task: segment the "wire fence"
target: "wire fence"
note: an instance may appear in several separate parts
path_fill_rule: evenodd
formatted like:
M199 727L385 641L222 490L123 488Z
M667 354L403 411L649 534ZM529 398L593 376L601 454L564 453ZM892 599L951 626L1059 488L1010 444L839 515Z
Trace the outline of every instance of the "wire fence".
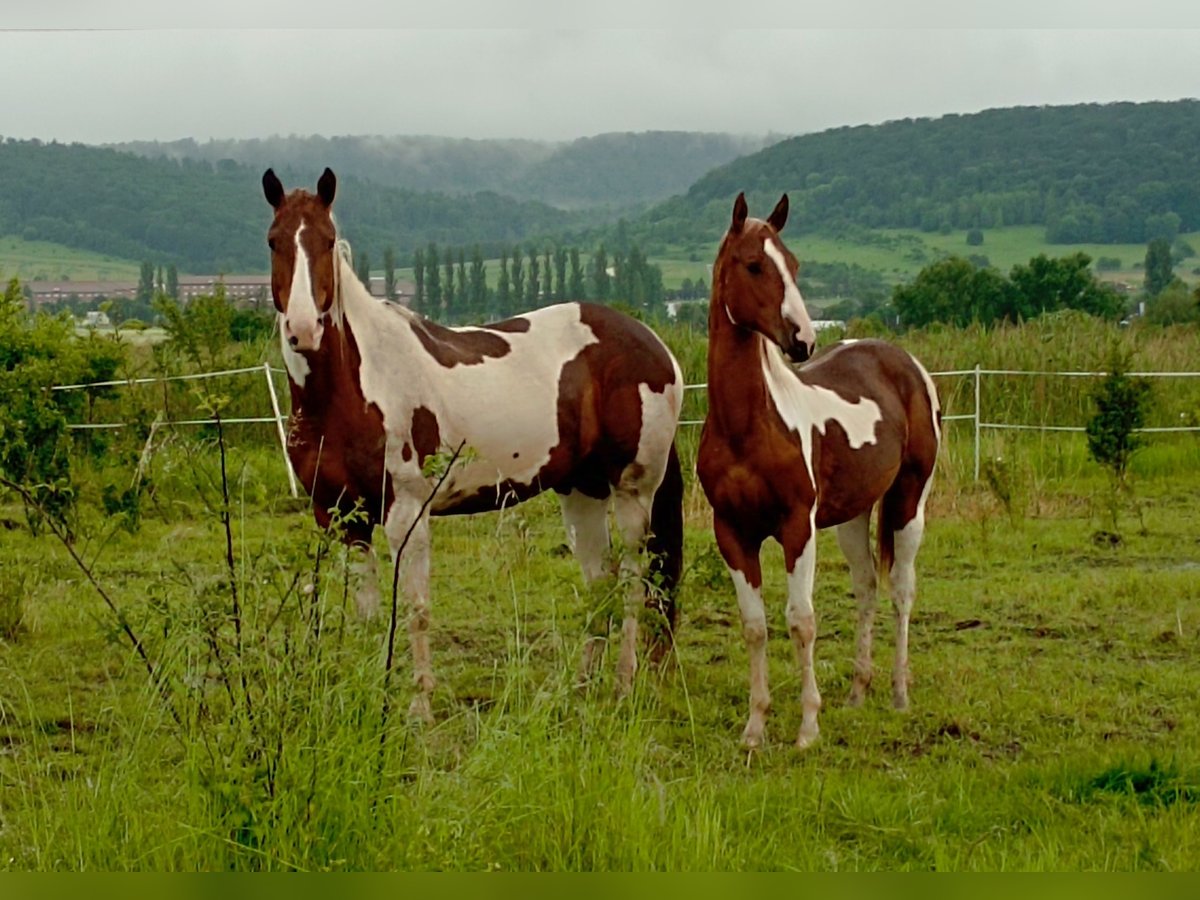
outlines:
M271 409L270 415L229 418L198 418L155 421L151 431L167 427L213 426L219 424L274 424L289 481L292 497L298 496L298 484L287 453L286 417L282 411L273 376L287 372L266 362L257 366L201 373L52 386L52 391L69 391L213 379L263 372ZM1070 371L985 369L978 365L973 368L930 372L932 378L971 378L972 410L968 412L951 412L944 404L942 422L973 422L973 471L975 480L979 481L983 432L988 431L1063 432L1086 432L1085 426L1042 423L1036 424L987 421L982 417L984 381L987 377L1033 377L1098 378L1108 376L1106 371ZM1152 379L1179 379L1200 378L1200 372L1186 371L1148 372L1126 372L1129 377ZM1200 433L1199 425L1145 427L1136 430L1141 433ZM76 430L126 428L128 422L94 423L70 423L69 428ZM682 428L703 425L703 419L692 418L679 421ZM685 392L706 391L707 383L684 385Z

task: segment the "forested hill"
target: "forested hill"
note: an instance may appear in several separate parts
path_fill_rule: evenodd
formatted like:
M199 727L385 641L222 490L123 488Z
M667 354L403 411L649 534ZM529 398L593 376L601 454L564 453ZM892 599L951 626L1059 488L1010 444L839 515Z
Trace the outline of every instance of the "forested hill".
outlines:
M337 172L408 190L460 194L493 191L566 209L643 207L683 191L711 169L766 146L768 138L709 133L659 131L639 133L612 133L560 143L525 140L474 140L424 136L271 137L266 139L156 142L132 142L114 147L151 158L205 160L214 164L227 159L261 169L269 166L319 174L327 164Z
M1049 242L1141 242L1159 234L1200 229L1200 100L1165 102L996 109L975 114L890 122L882 125L840 128L789 139L717 169L695 183L685 196L674 198L648 213L634 230L658 240L710 240L726 225L733 198L743 189L751 199L751 209L765 215L783 191L790 195L790 228L812 231L856 226L955 229L1023 224L1045 224Z
M188 160L150 159L93 146L9 140L0 142L0 232L87 249L127 259L176 264L184 272L250 272L266 269L265 232L271 216L260 186L264 167ZM430 241L461 246L479 243L487 248L570 227L573 216L540 203L516 201L488 191L457 197L383 187L340 173L337 209L345 235L356 249L378 262L384 250L392 247L400 260ZM313 189L320 169L297 172L276 165L286 186Z

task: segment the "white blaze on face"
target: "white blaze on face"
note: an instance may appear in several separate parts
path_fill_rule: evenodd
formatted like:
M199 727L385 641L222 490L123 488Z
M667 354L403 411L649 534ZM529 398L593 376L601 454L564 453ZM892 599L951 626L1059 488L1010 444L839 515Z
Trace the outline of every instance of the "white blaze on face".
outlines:
M319 348L323 327L320 322L311 280L309 259L302 245L301 237L305 227L303 222L297 230L295 237L296 253L293 274L282 330L285 346L294 338L296 350L315 350Z
M781 304L781 314L784 320L794 326L796 340L806 346L811 354L815 344L815 330L797 285L789 270L783 254L769 238L764 243L764 250L778 270L784 285L784 293Z
M876 425L882 422L882 411L875 401L864 397L854 402L847 401L829 388L804 383L784 361L777 347L763 341L763 371L769 393L784 423L799 436L805 461L812 478L812 432L815 427L824 436L827 423L831 421L838 423L844 429L850 449L857 449L876 442Z

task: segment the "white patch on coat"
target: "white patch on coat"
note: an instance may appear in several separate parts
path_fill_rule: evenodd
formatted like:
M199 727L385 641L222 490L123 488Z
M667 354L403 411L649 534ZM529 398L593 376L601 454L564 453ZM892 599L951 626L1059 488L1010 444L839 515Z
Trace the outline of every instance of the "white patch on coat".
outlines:
M936 388L929 373L919 361L913 357L912 361L920 373L925 385L929 400L935 436L939 445L941 441L941 432L938 414L940 410L940 402Z
M450 451L464 441L470 449L470 461L457 465L443 486L442 496L470 494L508 480L528 484L550 459L550 452L559 442L558 415L558 383L563 367L599 338L582 320L578 304L564 304L537 310L520 317L531 323L527 332L487 331L509 343L509 353L472 365L443 366L427 352L411 328L412 313L377 302L348 271L342 273L342 310L357 340L361 357L360 380L365 401L379 407L388 435L389 470L413 474L417 464L415 456L406 463L401 459L403 445L410 442L413 411L422 406L436 414L441 446Z
M827 423L833 420L844 429L850 449L857 449L877 441L876 426L883 421L880 406L874 400L864 397L854 402L848 402L831 389L803 382L784 361L778 348L771 342L762 339L763 357L763 372L769 394L785 424L800 437L803 455L811 477L812 473L812 432L815 427L824 436Z
M648 469L653 465L654 485L655 491L665 473L665 466L675 434L683 399L683 377L677 361L671 356L674 373L674 382L665 385L661 392L657 392L645 383L639 384L642 426L635 461Z
M310 367L304 356L291 348L288 341L283 324L283 314L278 314L282 354L283 360L290 379L298 388L302 388L310 371Z
M811 350L815 345L816 333L800 292L789 270L783 254L774 244L772 240L768 239L764 241L764 251L777 268L784 285L784 293L781 304L781 314L785 321L790 322L796 329L796 338Z

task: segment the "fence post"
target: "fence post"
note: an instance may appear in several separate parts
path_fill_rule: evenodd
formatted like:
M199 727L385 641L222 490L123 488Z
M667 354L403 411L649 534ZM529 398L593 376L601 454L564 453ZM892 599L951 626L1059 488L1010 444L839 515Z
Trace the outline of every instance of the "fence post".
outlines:
M974 481L978 483L980 476L981 430L980 424L981 406L981 366L978 362L974 369Z
M276 423L277 431L289 481L290 493L293 498L298 498L298 487L296 477L287 450L287 439L279 404L273 383L269 362L264 362L263 366Z

